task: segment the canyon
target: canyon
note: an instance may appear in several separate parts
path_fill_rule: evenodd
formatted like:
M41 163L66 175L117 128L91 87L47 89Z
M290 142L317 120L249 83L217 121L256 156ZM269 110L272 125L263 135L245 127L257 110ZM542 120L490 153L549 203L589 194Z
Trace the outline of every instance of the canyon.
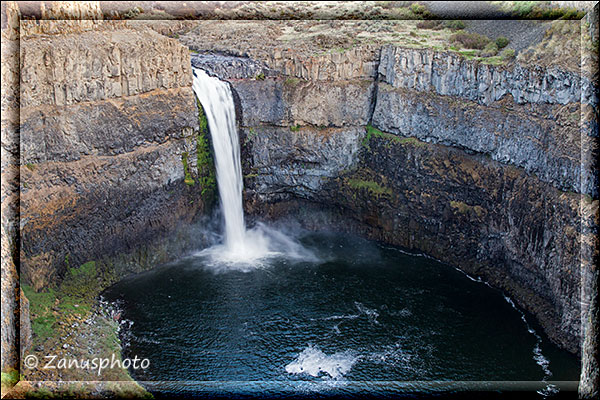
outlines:
M347 232L435 257L503 291L522 309L533 314L551 340L582 359L587 376L598 376L593 354L597 310L589 313L587 305L595 301L598 211L597 135L597 76L583 68L577 72L554 65L486 64L443 49L403 47L388 43L365 43L344 48L333 42L325 51L261 43L256 21L231 23L229 34L248 30L251 43L229 44L230 37L207 34L228 21L195 21L173 38L161 34L164 25L147 21L21 21L19 36L3 26L2 231L2 369L18 364L15 291L26 298L15 280L37 292L61 284L90 262L96 263L91 292L97 293L124 277L173 260L204 245L195 228L213 214L217 202L211 150L205 116L192 91L192 66L229 83L235 100L244 178L244 207L251 220L294 220L307 229ZM22 353L33 340L27 300L21 302L20 344ZM18 41L21 52L11 59L3 53ZM285 31L293 22L272 22L269 29ZM10 83L21 85L15 93L8 89Z

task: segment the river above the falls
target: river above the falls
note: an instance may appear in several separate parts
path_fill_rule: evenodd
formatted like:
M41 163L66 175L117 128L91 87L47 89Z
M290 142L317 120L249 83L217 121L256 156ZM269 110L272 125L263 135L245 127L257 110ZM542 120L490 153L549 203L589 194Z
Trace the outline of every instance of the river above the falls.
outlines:
M255 269L220 267L199 253L149 272L129 277L107 290L103 295L110 301L117 302L122 310L124 356L150 359L148 369L130 371L137 381L161 381L160 391L175 393L244 393L250 390L249 382L268 382L270 391L309 390L350 390L353 382L371 382L370 391L380 382L467 381L578 381L579 365L576 358L549 342L530 316L525 317L501 292L472 279L454 268L426 257L406 253L399 249L353 237L321 233L304 233L297 240L314 255L310 261L275 256ZM321 389L302 389L298 384L319 384ZM388 384L377 389L384 392L391 390Z

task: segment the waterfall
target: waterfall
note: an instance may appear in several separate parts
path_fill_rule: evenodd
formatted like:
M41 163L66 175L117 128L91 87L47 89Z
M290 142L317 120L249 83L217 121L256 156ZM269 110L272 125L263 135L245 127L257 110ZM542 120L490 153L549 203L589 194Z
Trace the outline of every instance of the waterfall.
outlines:
M252 229L246 229L243 212L242 199L243 182L242 178L239 139L236 126L235 111L232 93L228 83L209 76L204 70L193 68L193 89L204 109L211 135L215 159L216 175L220 198L220 205L224 220L224 242L199 252L197 256L210 258L209 264L218 267L236 265L245 270L265 265L265 260L275 256L295 260L317 260L314 254L306 249L294 239L283 233L259 223Z
M230 252L242 251L244 246L245 233L245 227L242 203L242 193L243 185L241 168L239 139L235 121L235 111L232 93L227 83L223 82L216 78L210 77L204 70L194 69L193 89L204 109L207 119L211 134L214 151L217 181L220 197L220 204L225 223L225 245Z

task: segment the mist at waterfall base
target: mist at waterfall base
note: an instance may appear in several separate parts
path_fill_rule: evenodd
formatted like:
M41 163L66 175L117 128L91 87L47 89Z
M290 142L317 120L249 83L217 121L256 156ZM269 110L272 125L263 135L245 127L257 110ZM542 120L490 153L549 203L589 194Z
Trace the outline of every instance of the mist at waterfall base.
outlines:
M237 132L234 103L232 94L228 84L210 76L202 69L194 69L193 89L204 109L212 139L221 209L224 221L224 242L197 253L198 257L205 257L206 261L216 266L225 266L231 268L251 269L261 265L269 258L284 255L288 258L308 259L312 255L287 236L262 224L257 224L253 229L247 230L245 225L242 201L243 184L241 166L239 138Z
M141 381L157 396L252 396L279 397L287 395L385 395L435 390L438 381L456 381L456 390L472 389L478 383L489 389L488 381L519 382L544 395L555 393L559 385L549 381L578 381L579 371L577 359L549 342L538 327L503 294L449 266L426 257L408 254L399 249L345 235L307 232L297 229L277 229L261 224L246 230L242 205L242 185L239 142L235 125L235 111L229 86L195 68L193 88L205 110L213 142L223 225L222 234L208 233L221 241L178 261L126 279L107 290L103 295L122 309L121 334L126 358L149 358L150 368L130 371L136 380Z

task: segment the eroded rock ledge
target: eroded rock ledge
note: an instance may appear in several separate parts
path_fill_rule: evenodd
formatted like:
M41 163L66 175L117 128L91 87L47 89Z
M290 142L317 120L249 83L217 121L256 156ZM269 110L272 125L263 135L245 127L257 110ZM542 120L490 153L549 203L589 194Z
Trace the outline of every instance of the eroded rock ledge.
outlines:
M21 68L20 168L21 182L21 277L38 290L61 278L67 269L66 257L73 266L107 256L132 251L152 238L164 237L175 229L180 221L188 223L205 209L199 187L185 184L186 174L196 171L196 144L199 126L196 102L191 86L191 70L188 51L175 40L164 37L151 30L131 30L119 22L87 25L92 21L83 21L79 30L73 21L52 21L50 28L62 34L49 34L42 25L40 34L32 28L21 42L22 63ZM61 23L66 25L64 29L57 28Z
M579 223L598 208L595 173L582 179L581 154L583 142L580 128L581 102L593 105L597 102L589 83L568 72L547 69L531 70L515 65L508 67L494 67L427 50L409 50L387 46L373 59L373 49L368 49L370 63L375 63L378 74L360 72L339 74L349 65L363 65L353 58L359 51L334 57L325 76L313 68L313 61L301 57L278 61L277 57L257 59L216 53L192 55L193 64L230 83L238 100L237 108L242 139L247 209L252 214L275 218L290 216L317 230L327 227L356 233L426 253L479 276L513 297L521 307L535 314L550 337L572 353L580 353L580 245L591 241L594 234Z

